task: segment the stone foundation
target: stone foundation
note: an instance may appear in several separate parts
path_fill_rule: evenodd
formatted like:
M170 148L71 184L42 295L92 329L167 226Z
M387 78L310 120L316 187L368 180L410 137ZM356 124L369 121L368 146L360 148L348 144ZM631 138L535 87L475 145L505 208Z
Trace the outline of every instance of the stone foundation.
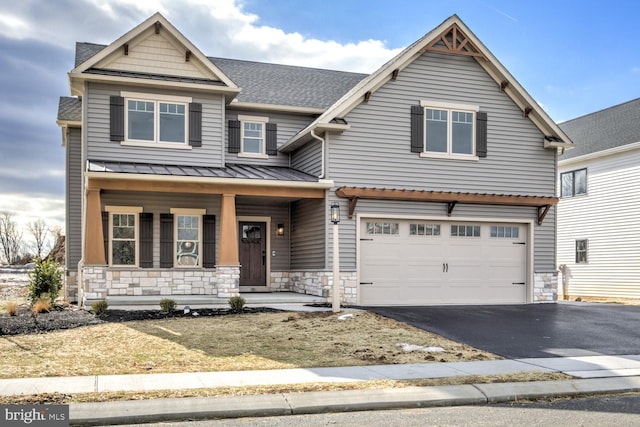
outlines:
M66 271L64 286L64 290L63 295L66 301L71 302L76 302L79 300L78 289L78 271Z
M272 272L270 288L274 292L294 292L304 294L317 296L329 299L332 297L333 285L333 271L315 271ZM356 272L341 272L339 276L341 292L341 303L346 304L356 304L357 290Z
M534 275L533 303L538 303L557 302L558 298L558 271L553 271L551 272L536 272Z

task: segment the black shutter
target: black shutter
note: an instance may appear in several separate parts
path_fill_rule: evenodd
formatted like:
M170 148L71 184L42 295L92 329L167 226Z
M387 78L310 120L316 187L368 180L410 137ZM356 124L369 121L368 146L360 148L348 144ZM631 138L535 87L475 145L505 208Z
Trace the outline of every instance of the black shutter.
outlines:
M139 237L140 241L139 246L139 266L142 268L153 268L153 213L139 213Z
M125 128L124 119L124 98L119 96L110 96L110 140L119 142L125 140L124 133L124 126Z
M229 153L239 153L241 144L240 143L240 121L236 120L228 120L228 149Z
M411 152L419 153L424 151L424 108L418 105L414 105L416 106L411 106Z
M109 213L102 211L102 223L103 233L104 247L105 259L105 263L108 264L110 259L109 254Z
M174 235L173 218L173 214L164 214L160 214L160 268L172 268L174 265L174 256L173 239Z
M476 155L479 157L487 157L487 112L476 112Z
M189 145L193 147L202 147L202 103L189 103Z
M266 155L278 155L277 146L277 123L266 123Z
M216 263L215 254L215 215L203 215L203 268L214 268Z

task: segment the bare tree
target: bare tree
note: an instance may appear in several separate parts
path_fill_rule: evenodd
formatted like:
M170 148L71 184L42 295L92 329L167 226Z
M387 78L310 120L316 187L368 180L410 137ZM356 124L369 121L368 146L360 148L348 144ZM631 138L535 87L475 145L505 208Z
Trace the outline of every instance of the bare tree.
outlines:
M39 219L32 222L27 225L28 228L34 240L35 248L35 256L41 259L45 250L45 246L48 246L48 235L50 234L50 230L43 219L39 217Z
M19 257L21 252L22 240L23 234L13 219L13 215L7 211L2 211L0 214L0 246L5 259L10 264L14 264Z

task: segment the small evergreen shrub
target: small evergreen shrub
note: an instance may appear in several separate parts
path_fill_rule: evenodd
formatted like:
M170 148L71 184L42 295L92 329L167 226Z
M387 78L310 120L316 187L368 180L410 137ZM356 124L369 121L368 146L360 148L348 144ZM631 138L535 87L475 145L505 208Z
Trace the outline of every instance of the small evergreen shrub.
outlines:
M46 260L36 259L34 269L29 275L29 290L28 297L32 304L44 296L48 296L52 305L58 296L63 282L63 272L59 263L53 260Z
M43 295L33 302L32 306L32 310L34 314L44 313L50 311L52 307L52 300L49 295L45 294L41 294Z
M160 305L162 313L169 313L173 312L177 305L176 301L172 299L167 298L160 300Z
M95 315L99 317L105 314L106 314L108 308L108 304L106 300L100 300L92 303L91 306L92 310L91 310L94 314Z
M246 302L244 298L240 296L234 296L229 299L229 303L231 310L232 311L238 313L242 311L244 306Z
M7 312L9 315L10 316L16 316L17 314L18 308L18 304L15 302L8 302L6 305Z

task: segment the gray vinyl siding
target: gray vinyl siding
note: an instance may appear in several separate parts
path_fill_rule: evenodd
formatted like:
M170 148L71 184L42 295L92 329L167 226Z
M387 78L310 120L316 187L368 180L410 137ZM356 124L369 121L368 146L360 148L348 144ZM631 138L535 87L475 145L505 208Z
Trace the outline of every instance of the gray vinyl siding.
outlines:
M223 157L222 148L223 132L222 125L223 107L222 96L214 94L189 93L184 91L151 90L133 87L126 87L102 84L89 84L85 96L87 104L87 137L88 143L87 158L96 160L138 162L145 163L219 167L223 165ZM191 96L193 102L202 103L202 147L194 147L190 149L176 149L154 148L152 144L148 147L140 147L124 146L117 142L110 141L109 116L109 104L111 95L120 95L121 90L140 93L164 94L178 96Z
M325 269L326 247L326 233L328 218L325 207L325 201L321 199L306 199L293 202L291 205L291 266L292 270L316 269Z
M220 212L221 198L218 194L205 197L201 195L168 193L109 191L102 191L101 196L102 211L106 205L121 206L137 206L142 207L144 212L150 212L154 214L153 223L153 250L154 268L159 268L160 254L160 213L169 213L171 208L206 209L206 214L216 215L216 260L219 251L220 219Z
M314 176L319 176L322 172L322 144L318 141L311 142L298 149L291 154L291 167L298 170L305 172Z
M228 128L227 124L228 120L236 120L239 115L247 116L268 117L270 123L277 123L277 143L279 147L288 141L294 135L311 123L314 118L309 116L279 113L238 111L227 110L225 121L225 161L228 163L253 164L267 164L277 166L290 167L289 155L285 153L279 153L271 156L267 159L246 157L240 156L236 153L228 153Z
M289 203L277 203L273 202L257 203L249 201L243 201L239 197L236 202L236 208L237 216L252 216L271 217L270 232L270 249L271 271L288 271L290 264L290 249L289 240L291 227L289 217ZM283 223L285 232L284 236L276 236L276 228L278 223ZM274 250L276 255L272 256Z
M555 151L543 149L543 135L512 101L484 71L473 58L429 52L424 54L400 73L396 81L390 81L373 94L368 103L362 103L345 117L352 128L339 135L332 135L329 146L327 178L335 181L336 187L349 186L420 190L548 196L555 196ZM488 156L477 161L424 158L410 152L410 110L412 105L418 105L421 100L427 100L478 105L480 110L488 113ZM543 226L535 228L535 271L555 271L555 214L553 208L546 217ZM390 204L359 201L355 212L381 211L396 214L434 214L446 216L445 204L409 203ZM452 216L482 216L504 218L536 218L537 209L472 205L468 206L456 206ZM355 216L353 220L341 221L341 269L355 269ZM341 199L343 217L347 216L347 202Z
M65 202L66 206L65 231L66 239L66 269L69 271L77 271L78 264L82 257L82 251L81 247L82 237L82 167L83 163L82 159L81 128L69 128L68 132L66 152L66 198Z

